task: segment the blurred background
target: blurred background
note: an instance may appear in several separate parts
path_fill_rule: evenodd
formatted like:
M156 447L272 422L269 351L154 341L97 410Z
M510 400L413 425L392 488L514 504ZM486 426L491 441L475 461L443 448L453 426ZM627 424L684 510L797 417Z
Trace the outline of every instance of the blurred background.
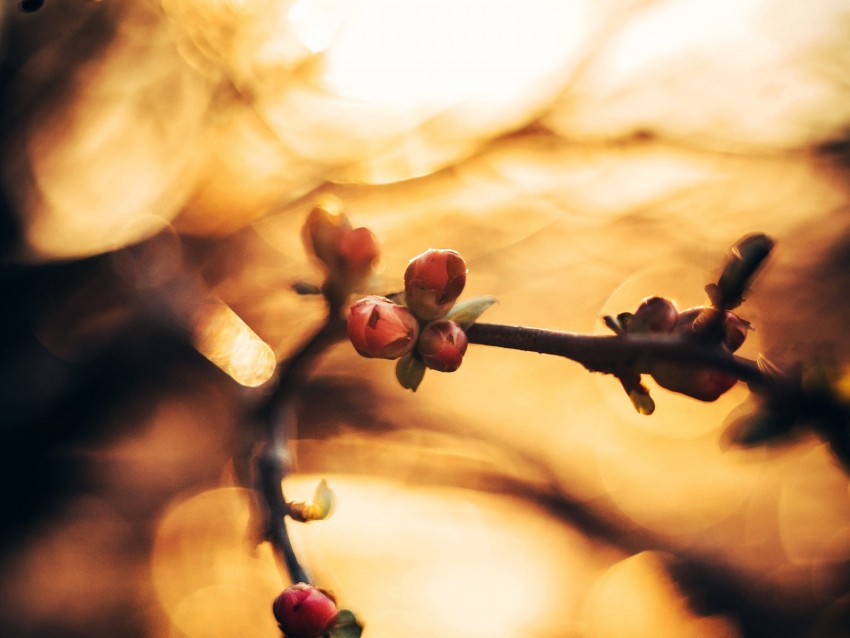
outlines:
M383 242L380 274L383 291L399 290L406 260L431 246L459 250L470 266L466 293L498 296L486 321L601 334L600 315L630 310L647 294L672 296L682 308L701 303L730 243L756 229L776 237L779 246L740 312L756 326L742 353L777 361L850 359L850 182L850 4L845 0L500 0L101 0L48 0L33 14L3 2L0 125L0 299L0 477L3 487L0 625L7 636L214 638L278 635L269 604L286 582L251 524L252 496L243 486L257 407L274 383L274 362L285 359L324 318L320 301L293 293L293 283L321 281L300 242L300 224L318 197L338 196L355 224L370 227ZM390 362L361 359L347 343L321 356L300 395L287 497L306 498L324 477L339 499L332 518L293 529L300 553L317 580L364 620L368 637L844 636L850 633L850 495L847 475L818 440L808 435L775 447L744 450L724 446L723 429L746 405L745 387L709 405L656 389L656 414L637 416L617 382L555 358L472 345L459 372L428 374L416 395L399 388Z

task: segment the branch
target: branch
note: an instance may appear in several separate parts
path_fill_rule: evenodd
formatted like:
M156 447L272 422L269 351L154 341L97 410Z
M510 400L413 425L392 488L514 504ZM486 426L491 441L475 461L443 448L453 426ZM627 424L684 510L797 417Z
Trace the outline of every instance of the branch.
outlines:
M263 501L265 513L265 537L270 543L278 559L286 568L292 583L311 583L311 579L299 560L292 546L285 520L288 510L281 483L290 469L289 454L287 450L287 435L294 409L293 402L303 384L308 369L318 356L331 345L341 339L345 333L344 324L333 307L328 319L323 325L308 341L281 366L275 386L261 407L259 416L264 426L264 442L255 460L256 478L256 491Z
M467 329L468 342L479 344L559 356L578 362L591 371L617 375L624 366L635 367L637 372L648 372L644 364L649 361L660 360L704 366L734 374L741 380L756 386L773 386L777 381L764 373L755 361L733 355L719 347L686 340L674 335L661 334L620 336L588 335L527 327L496 324L476 323Z

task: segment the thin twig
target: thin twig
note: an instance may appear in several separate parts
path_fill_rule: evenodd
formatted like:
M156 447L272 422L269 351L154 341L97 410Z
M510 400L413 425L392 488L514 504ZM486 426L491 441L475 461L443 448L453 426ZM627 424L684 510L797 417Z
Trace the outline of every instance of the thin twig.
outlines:
M287 446L287 432L290 428L294 407L292 403L303 383L307 370L319 355L344 336L344 323L337 312L333 312L319 330L295 353L281 365L274 388L260 409L260 418L263 424L264 440L255 461L257 480L256 490L265 507L265 533L278 559L285 566L292 583L311 583L308 572L300 562L292 546L286 523L287 506L281 483L291 468Z

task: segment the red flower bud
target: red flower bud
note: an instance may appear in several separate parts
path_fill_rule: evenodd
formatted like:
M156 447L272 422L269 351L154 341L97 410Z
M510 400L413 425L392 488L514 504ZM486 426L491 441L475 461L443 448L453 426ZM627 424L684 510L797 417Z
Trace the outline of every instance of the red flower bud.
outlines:
M415 345L419 330L417 320L408 309L398 305L385 298L377 296L368 296L351 305L347 325L348 336L358 353L365 357L376 358L396 359L410 352Z
M730 373L702 367L661 362L652 365L650 372L658 384L666 389L684 394L703 401L714 401L736 384L738 378ZM745 340L749 324L730 311L725 311L721 346L730 352L737 350ZM696 324L700 321L709 321L713 319L711 312L702 307L696 307L680 312L672 332L690 338L695 336Z
M645 298L638 307L629 324L629 332L638 333L669 333L677 323L678 312L673 302L665 298L656 296Z
M372 232L365 228L360 227L343 233L339 241L336 267L336 271L343 274L349 281L356 282L365 279L372 271L372 266L379 256L378 242Z
M312 209L303 226L303 238L305 246L322 262L330 267L336 259L339 244L343 234L350 231L352 227L349 218L341 209L340 201L330 199L317 205Z
M353 283L363 280L371 273L372 265L379 255L378 243L372 232L365 228L353 228L347 215L341 211L339 201L329 200L313 208L303 226L303 236L305 245L312 254L325 265L331 277L338 281Z
M299 583L286 589L274 600L272 610L281 630L287 638L317 638L333 625L339 611L331 594L323 590L304 583Z
M442 317L450 310L464 288L467 270L465 262L458 252L451 250L430 249L410 261L404 275L406 304L419 319L430 320Z
M459 368L468 345L468 338L460 325L450 320L438 320L427 325L422 331L417 348L425 364L429 368L443 372L453 372Z

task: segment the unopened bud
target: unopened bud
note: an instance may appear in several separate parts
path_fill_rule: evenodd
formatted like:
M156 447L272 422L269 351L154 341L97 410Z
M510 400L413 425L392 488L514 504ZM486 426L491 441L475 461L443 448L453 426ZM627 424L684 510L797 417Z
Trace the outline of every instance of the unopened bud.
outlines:
M341 209L341 205L338 200L333 199L318 204L312 209L303 226L303 237L305 245L312 254L330 268L336 260L339 243L344 233L351 230L352 226L348 217Z
M733 387L739 379L733 374L710 368L677 363L659 362L651 366L650 373L659 385L669 390L681 393L703 401L714 401ZM720 346L732 353L739 348L745 340L749 324L730 311L701 307L696 307L682 311L679 315L672 332L687 339L698 338L701 329L700 322L711 322L721 318L716 313L726 313L722 318L723 323L717 325L723 328Z
M379 256L379 250L378 243L373 233L366 228L363 227L345 231L339 241L336 267L336 271L349 281L358 282L368 277L372 270L372 266Z
M298 583L286 589L277 596L273 603L272 610L281 630L287 638L318 638L332 626L338 615L338 610L334 599L328 592L304 583Z
M326 268L331 278L347 287L363 280L371 273L373 264L379 256L378 242L372 232L365 228L353 228L347 215L341 211L341 206L337 200L329 200L314 207L304 224L303 235L305 246Z
M405 298L408 306L418 318L425 320L437 319L445 315L452 307L465 286L467 268L464 260L457 251L442 249L430 249L411 260L404 274L405 290Z
M638 333L668 333L675 327L678 317L678 312L673 302L663 297L646 297L640 304L631 319L629 324L629 332Z
M652 366L651 374L655 380L661 387L707 402L715 401L734 386L738 380L735 375L705 367L701 367L667 363L659 363Z
M410 352L415 345L419 330L417 320L408 309L398 305L383 297L368 296L351 305L347 325L348 337L358 353L365 357L376 358L396 359Z
M468 345L468 338L460 325L450 320L438 320L427 325L422 331L417 347L418 351L427 367L442 372L453 372L459 368Z

